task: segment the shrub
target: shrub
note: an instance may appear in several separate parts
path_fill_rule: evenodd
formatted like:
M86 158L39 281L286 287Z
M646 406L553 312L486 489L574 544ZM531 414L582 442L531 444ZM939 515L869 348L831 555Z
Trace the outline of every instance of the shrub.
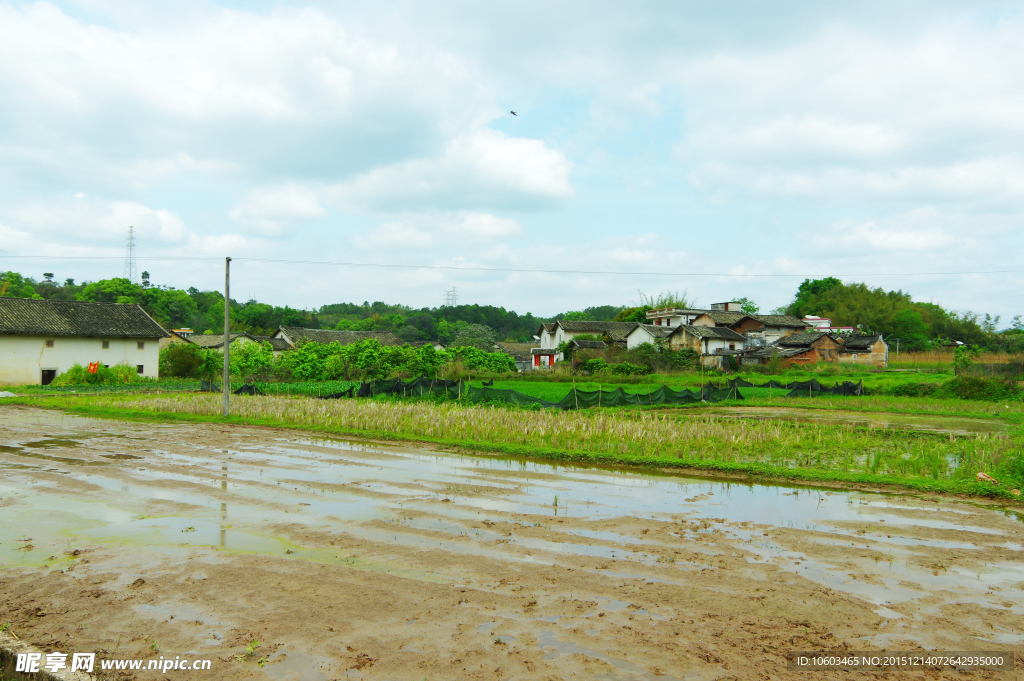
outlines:
M622 363L611 365L611 372L618 375L645 375L651 373L650 369L646 366L635 364L628 362L622 362Z
M90 382L91 375L87 372L86 368L76 363L67 371L55 377L50 385L56 386L77 385L82 385Z
M993 401L1007 399L1021 399L1021 390L1014 381L1005 382L994 379L972 376L958 376L943 384L942 393L947 396L968 400L984 400Z
M593 358L582 361L579 368L584 372L591 375L608 369L609 365L605 359L601 358Z
M174 342L161 349L159 355L159 372L161 376L182 377L196 377L203 362L203 348L191 343Z
M904 383L892 387L887 391L889 395L904 397L926 397L936 395L940 390L941 386L933 383Z
M67 371L59 375L52 381L51 385L60 386L83 385L87 384L102 385L136 383L153 380L140 376L135 366L121 364L110 367L99 366L96 373L91 373L84 367L76 363Z

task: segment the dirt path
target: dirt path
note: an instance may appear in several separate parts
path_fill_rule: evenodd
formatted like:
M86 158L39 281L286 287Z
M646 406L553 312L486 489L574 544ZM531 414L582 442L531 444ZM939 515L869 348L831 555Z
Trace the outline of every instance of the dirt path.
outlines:
M177 424L155 425L80 418L24 408L0 406L0 623L47 651L104 652L111 657L211 658L214 671L169 672L174 679L702 679L851 678L848 673L790 671L784 656L790 651L997 650L1020 654L1024 637L1024 527L1014 515L955 501L711 482L673 476L641 475L470 457L247 427ZM955 673L893 672L892 678L959 678ZM1017 671L965 673L964 678L1020 678ZM248 657L244 650L254 639L262 644ZM139 679L166 677L143 670Z

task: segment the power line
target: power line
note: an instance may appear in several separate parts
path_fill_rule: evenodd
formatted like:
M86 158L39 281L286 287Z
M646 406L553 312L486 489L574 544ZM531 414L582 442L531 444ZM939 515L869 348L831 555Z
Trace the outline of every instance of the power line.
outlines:
M372 263L253 258L233 258L233 262L247 262L277 264L292 264L351 267L412 269L520 273L632 276L716 277L783 278L796 278L841 277L849 278L879 276L950 276L1004 274L1021 274L1024 270L999 270L920 272L809 273L766 273L698 272L623 271L583 270L555 270L535 268L474 267L418 264ZM6 259L91 260L117 260L120 256L83 256L23 255L19 256L0 256ZM221 257L170 257L156 256L137 258L138 261L183 261L187 262L222 261Z

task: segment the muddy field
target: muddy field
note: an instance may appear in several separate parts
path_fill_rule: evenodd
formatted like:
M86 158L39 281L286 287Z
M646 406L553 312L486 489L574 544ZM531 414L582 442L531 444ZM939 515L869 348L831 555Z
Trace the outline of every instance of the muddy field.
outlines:
M131 423L74 417L26 408L0 406L0 624L44 651L99 652L112 658L210 658L211 672L138 672L138 678L323 680L344 679L675 679L878 678L869 674L789 671L784 655L792 651L995 650L1017 653L1018 671L963 673L963 678L1019 678L1024 627L1024 527L1013 512L953 500L752 485L484 458L250 427ZM955 672L893 672L892 678L959 678Z

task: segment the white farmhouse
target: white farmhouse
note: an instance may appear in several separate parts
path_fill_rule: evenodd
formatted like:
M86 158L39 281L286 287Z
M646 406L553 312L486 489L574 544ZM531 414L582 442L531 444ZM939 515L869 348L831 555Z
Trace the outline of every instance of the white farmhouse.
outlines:
M669 337L677 327L662 326L650 324L638 324L633 330L628 333L626 337L627 349L631 350L643 344L648 343L654 345L659 341L663 340Z
M10 298L0 298L0 385L48 384L58 375L68 370L76 363L84 366L94 362L108 366L123 364L135 366L140 375L154 378L158 376L159 341L170 335L138 305Z

